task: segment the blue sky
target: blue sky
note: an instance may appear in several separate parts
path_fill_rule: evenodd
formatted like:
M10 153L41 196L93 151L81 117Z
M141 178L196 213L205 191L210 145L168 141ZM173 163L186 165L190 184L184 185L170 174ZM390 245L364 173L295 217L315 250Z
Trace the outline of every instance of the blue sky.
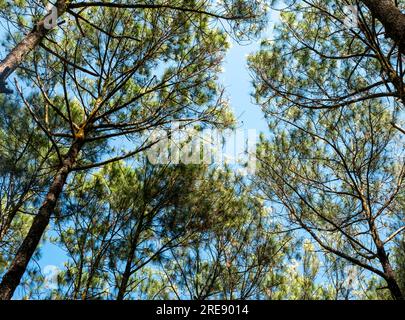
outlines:
M231 106L234 111L235 115L239 122L239 126L246 130L251 129L262 131L266 130L266 125L263 114L258 105L255 105L251 94L253 90L251 82L251 78L247 67L247 63L246 59L248 55L256 51L258 47L258 43L254 43L244 46L234 44L228 53L226 61L224 65L224 72L221 79L226 89L227 96L229 97Z
M225 87L227 96L228 96L236 117L238 118L240 128L245 130L254 129L258 132L266 132L267 126L259 106L255 105L251 94L253 90L251 82L251 78L247 66L247 55L255 52L259 47L259 41L253 42L248 45L240 45L234 43L228 53L224 65L224 72L221 76L220 80ZM42 258L37 262L41 268L44 275L48 274L46 270L51 270L55 267L62 269L63 265L66 260L66 256L63 250L54 244L46 242L41 250ZM18 298L22 293L21 288L16 291L15 297Z
M262 39L271 36L274 23L278 21L278 12L273 12L270 19L271 23L265 33L258 39L247 44L240 45L233 40L232 45L227 54L223 67L224 71L219 79L225 87L227 96L230 100L231 106L239 122L239 128L246 130L253 129L257 130L257 134L267 131L267 126L262 112L259 106L255 104L251 95L253 91L252 80L247 67L247 56L258 50ZM38 263L42 270L42 272L50 266L55 266L59 268L63 268L63 264L66 260L66 256L63 250L53 244L46 242L41 251L42 256ZM19 298L21 291L17 290L15 297Z
M246 130L255 129L259 132L264 132L268 129L262 112L259 106L254 103L251 93L253 93L252 80L247 67L247 56L257 51L260 47L260 43L263 39L272 37L273 24L279 22L279 12L273 10L270 17L268 29L264 32L260 38L255 41L251 41L248 45L240 45L235 42L232 43L232 46L227 55L224 65L224 72L221 80L225 86L227 94L230 99L231 105L237 118L240 122L241 127Z
M224 65L224 72L221 76L220 80L225 87L227 96L229 97L231 105L238 120L240 128L245 130L254 129L259 133L267 130L267 126L259 106L254 104L251 94L253 90L251 82L251 78L247 66L247 55L255 52L259 47L259 41L253 42L248 45L238 45L235 41L227 55ZM62 250L51 244L47 244L42 251L42 258L39 262L42 269L46 266L50 264L61 267L64 261L64 255Z

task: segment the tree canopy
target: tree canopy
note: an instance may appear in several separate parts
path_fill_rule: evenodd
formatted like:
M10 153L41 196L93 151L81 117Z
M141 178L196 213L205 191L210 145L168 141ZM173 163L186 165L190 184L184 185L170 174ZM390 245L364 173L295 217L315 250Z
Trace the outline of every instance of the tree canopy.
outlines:
M0 299L111 300L157 299L224 300L297 300L404 299L405 259L404 251L405 167L405 102L404 1L226 0L66 1L0 0L0 21L2 41L0 69ZM230 65L241 73L246 65L253 85L244 89L264 115L267 128L252 145L234 132L244 127L235 113L222 74L231 46L254 48L245 60ZM226 132L235 133L233 144L239 144L248 161L215 163L225 147ZM42 262L52 246L62 253L44 268ZM166 161L150 161L150 151L171 155ZM207 150L213 139L225 144ZM218 134L207 138L205 130Z

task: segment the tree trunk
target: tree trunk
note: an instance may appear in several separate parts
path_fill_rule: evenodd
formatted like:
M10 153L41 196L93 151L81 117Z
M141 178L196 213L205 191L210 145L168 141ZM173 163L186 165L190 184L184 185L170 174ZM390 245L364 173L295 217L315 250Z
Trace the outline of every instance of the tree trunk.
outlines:
M125 294L127 290L128 283L131 275L132 267L133 260L135 256L135 252L134 248L130 248L130 251L129 256L127 259L125 268L119 288L119 290L117 296L117 300L122 301L124 298Z
M374 242L376 246L377 250L377 255L381 265L384 271L384 279L386 280L388 288L394 300L404 300L404 297L398 284L396 277L389 260L389 257L384 247L384 244L379 237L377 229L374 222L370 223L370 228Z
M404 296L398 284L395 273L393 270L390 262L388 256L383 247L382 247L377 250L377 253L381 264L384 270L385 276L386 274L385 279L387 283L388 289L390 290L392 297L396 300L404 300Z
M378 233L378 229L376 225L370 209L367 205L367 202L364 196L362 198L363 204L363 208L365 208L367 217L368 217L369 221L368 221L371 234L372 237L377 250L376 254L384 272L383 278L386 280L388 288L394 300L404 300L404 297L398 284L396 277L389 260L389 256L385 250L384 243L381 239Z
M83 140L76 140L72 145L67 154L50 187L46 198L33 221L30 229L13 260L9 269L4 276L0 284L0 300L8 300L12 298L15 290L19 284L34 253L37 248L44 233L48 225L55 208L58 200L62 192L68 176L77 159L79 153L83 145Z
M19 202L7 215L6 220L0 227L0 244L6 235L11 226L12 223L15 217L22 206L23 204L23 202Z
M135 257L135 251L136 251L140 236L144 226L143 225L145 217L145 212L143 211L139 221L138 221L134 237L133 237L130 248L129 249L129 255L127 258L125 269L122 278L119 288L118 294L117 296L117 300L123 300L126 292L127 291L128 283L132 273L132 267L133 261Z
M45 37L52 29L46 27L47 17L38 22L31 32L25 36L23 40L7 55L5 59L0 62L0 93L11 93L11 90L7 89L6 82L8 78L20 65L29 53L35 49L43 40ZM67 7L66 0L58 0L55 6L57 10L57 15L59 16L63 15L66 11Z
M405 50L405 14L403 14L395 4L393 0L362 0L363 3L368 7L371 12L383 25L385 29L387 36L395 41L399 46L402 52Z

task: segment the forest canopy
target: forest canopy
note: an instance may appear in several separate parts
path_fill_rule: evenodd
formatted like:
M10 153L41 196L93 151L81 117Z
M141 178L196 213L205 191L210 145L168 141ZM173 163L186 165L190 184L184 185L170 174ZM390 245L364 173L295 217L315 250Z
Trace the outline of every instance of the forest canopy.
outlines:
M93 300L404 300L405 292L405 1L385 0L276 0L121 0L117 1L43 0L0 1L0 212L0 300L20 299ZM251 80L242 89L252 102L241 107L248 116L256 109L265 123L265 131L246 126L233 105L240 96L232 97L224 80L227 66L241 83L245 73ZM228 52L247 48L251 49L244 59L229 60ZM232 148L234 158L222 153Z

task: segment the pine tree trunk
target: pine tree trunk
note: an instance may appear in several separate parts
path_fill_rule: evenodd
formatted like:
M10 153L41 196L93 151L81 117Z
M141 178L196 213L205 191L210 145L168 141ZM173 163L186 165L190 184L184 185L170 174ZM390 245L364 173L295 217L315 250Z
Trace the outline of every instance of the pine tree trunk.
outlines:
M20 203L15 207L7 214L6 221L0 227L0 243L2 242L4 237L5 237L11 226L15 217L20 209L22 205L22 203Z
M0 300L8 300L12 298L15 290L19 284L34 253L37 248L44 233L49 224L50 220L71 170L76 161L83 144L82 140L73 143L69 151L65 157L63 163L55 176L47 194L46 198L33 221L29 231L12 262L10 267L4 276L0 284Z
M390 291L393 298L393 299L398 300L404 300L404 296L398 284L395 273L393 270L390 262L388 256L383 247L382 247L378 249L378 253L379 259L384 271L385 275L385 279L387 283L388 288Z
M122 278L119 288L118 294L117 296L117 300L123 300L125 295L132 272L132 265L135 257L135 253L140 237L142 231L144 226L143 225L145 217L145 212L142 212L140 219L137 224L137 228L136 229L135 234L131 242L131 245L129 249L129 255L127 258L125 269Z
M47 34L52 30L46 27L46 18L40 20L30 33L26 35L22 41L0 62L0 93L11 93L6 87L6 82L8 78L20 65L29 53L35 49L43 40ZM67 7L66 0L57 0L56 7L58 16L63 15L66 11Z
M395 273L392 268L391 264L389 260L389 256L386 251L384 242L380 238L376 224L371 212L367 205L366 199L363 196L363 207L366 208L367 215L369 218L369 226L372 237L377 250L377 256L380 263L383 269L384 273L384 278L386 281L392 297L396 300L404 300L404 297L399 286Z
M133 260L135 256L135 252L134 252L133 248L130 248L130 254L126 262L124 273L123 273L117 296L117 300L122 301L120 300L124 300L124 297L127 290L128 284L131 274Z
M403 14L395 4L393 0L363 0L363 2L369 9L374 16L382 23L384 27L388 37L392 39L398 44L403 52L405 49L405 14Z

